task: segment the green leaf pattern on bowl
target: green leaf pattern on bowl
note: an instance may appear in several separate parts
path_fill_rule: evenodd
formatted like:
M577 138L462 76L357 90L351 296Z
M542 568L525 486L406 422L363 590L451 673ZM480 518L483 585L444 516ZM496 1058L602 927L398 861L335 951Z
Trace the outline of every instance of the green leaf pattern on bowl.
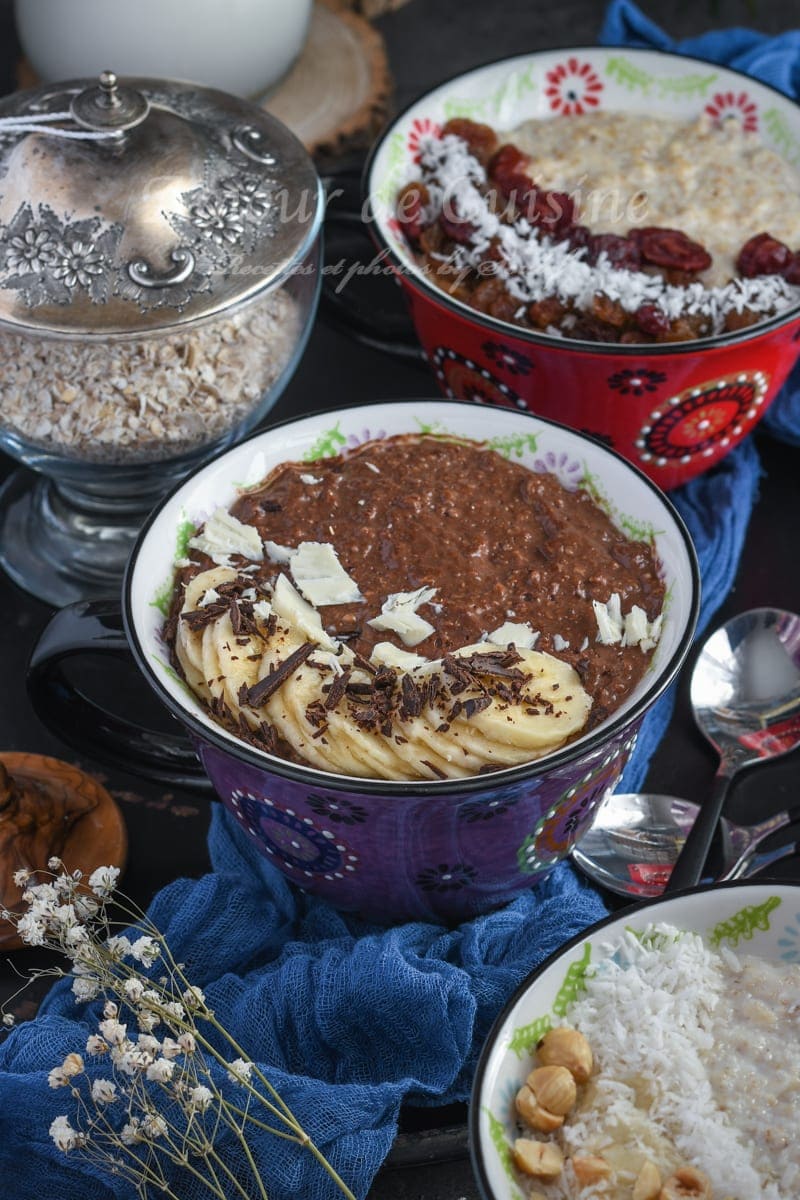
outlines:
M586 974L590 964L592 948L591 943L587 942L582 957L569 966L564 981L559 989L553 1004L553 1012L558 1016L563 1018L571 1005L575 1002L580 994L586 990Z
M488 440L487 446L509 460L513 454L520 459L526 452L535 453L538 448L538 432L528 434L517 434L504 437L499 436Z
M612 502L602 487L599 477L591 472L585 467L581 485L589 494L593 500L609 518L633 540L653 543L659 531L648 521L644 521L630 514L621 512Z
M304 462L313 462L322 458L335 456L346 443L346 439L340 429L340 422L337 422L334 426L322 432L310 448L302 456Z
M782 156L795 166L800 166L800 140L791 131L784 117L777 108L771 107L762 113L762 122L764 127L771 139L773 148L779 152Z
M552 1027L552 1019L546 1015L515 1030L510 1042L510 1049L520 1058L532 1051L538 1043Z
M709 936L709 943L717 949L724 941L735 947L743 940L751 940L757 930L766 931L770 929L770 914L782 904L780 897L772 895L759 906L747 906L723 921L714 926Z
M522 98L535 92L538 86L535 76L535 67L531 63L527 68L510 73L495 91L484 97L449 97L444 101L443 108L445 119L460 117L476 118L490 121L498 118L503 111L514 107Z
M606 65L606 71L609 77L622 87L629 91L639 91L648 96L654 91L661 97L673 96L678 97L705 96L718 77L717 71L704 75L692 73L671 77L657 77L638 66L624 55L610 57Z
M486 1110L490 1131L490 1136L499 1156L503 1169L511 1184L510 1193L514 1200L523 1200L516 1184L516 1178L511 1153L511 1149L506 1139L503 1124L490 1111Z
M176 562L187 557L189 540L194 534L196 523L186 516L185 510L181 510L181 520L176 531L175 551L173 561ZM150 603L152 607L156 607L166 619L169 614L174 583L174 570L157 588Z

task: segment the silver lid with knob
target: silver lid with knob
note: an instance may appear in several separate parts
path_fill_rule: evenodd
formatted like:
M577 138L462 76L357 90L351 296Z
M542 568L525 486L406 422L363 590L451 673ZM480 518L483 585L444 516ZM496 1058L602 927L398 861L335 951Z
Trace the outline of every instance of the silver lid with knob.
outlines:
M179 327L223 312L276 284L303 261L319 230L323 204L321 184L307 152L289 130L263 109L225 93L181 82L118 78L105 70L96 81L80 80L19 92L0 101L0 326L47 335L132 335Z

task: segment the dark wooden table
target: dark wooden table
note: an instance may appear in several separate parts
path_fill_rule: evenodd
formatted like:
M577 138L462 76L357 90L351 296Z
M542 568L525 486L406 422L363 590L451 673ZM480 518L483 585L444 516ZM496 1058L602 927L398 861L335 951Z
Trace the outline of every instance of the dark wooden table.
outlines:
M530 49L595 42L605 5L599 0L562 0L555 5L518 0L493 5L477 0L413 0L406 7L378 21L387 41L396 83L396 102L399 108L439 80L488 60ZM125 888L144 906L158 889L177 876L199 876L209 867L205 842L210 802L198 794L165 790L84 758L80 764L103 778L121 804L129 830L130 852ZM800 451L764 437L758 440L765 473L736 584L715 620L761 604L800 609L800 557L796 548L800 507ZM435 379L425 366L391 360L319 322L315 328L300 369L271 416L276 420L308 411L352 402L436 395ZM371 1200L478 1200L467 1156L462 1107L443 1112L408 1113L403 1120L409 1135L400 1139L389 1165L378 1175ZM0 690L0 749L36 751L76 761L75 753L41 725L28 703L24 681L29 654L51 611L0 576L0 660L4 685ZM698 800L706 794L715 769L715 758L693 726L686 697L691 658L681 680L675 716L662 746L653 761L647 785L652 789ZM677 36L689 36L714 26L748 23L773 34L791 26L799 16L796 0L710 0L645 0L643 7ZM727 810L733 820L755 822L798 801L799 758L795 754L740 780ZM10 2L0 0L0 90L12 90L17 56ZM133 711L168 721L154 712L155 702L132 668L122 690ZM774 867L775 876L800 878L800 860L794 858ZM14 989L11 966L0 962L0 1000ZM399 303L394 288L384 282L379 301L390 307ZM0 483L15 466L0 454ZM88 670L88 683L102 690L103 679ZM25 966L27 951L16 955L16 966Z

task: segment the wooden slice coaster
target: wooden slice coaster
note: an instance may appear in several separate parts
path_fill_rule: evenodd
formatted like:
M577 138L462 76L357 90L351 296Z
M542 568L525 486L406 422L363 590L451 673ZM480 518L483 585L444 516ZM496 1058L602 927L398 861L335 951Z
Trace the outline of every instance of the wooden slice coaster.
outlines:
M0 754L0 907L19 912L21 907L21 891L13 881L13 875L18 869L46 870L50 856L60 857L69 872L80 869L86 878L100 865L124 867L127 853L127 834L121 811L107 790L94 778L71 764L43 755L8 752ZM0 949L12 949L23 945L11 923L0 919Z
M383 38L367 20L353 12L339 10L335 0L318 0L314 7L306 46L293 68L276 89L262 99L263 106L285 123L315 157L334 158L367 147L386 118L391 91L391 78Z

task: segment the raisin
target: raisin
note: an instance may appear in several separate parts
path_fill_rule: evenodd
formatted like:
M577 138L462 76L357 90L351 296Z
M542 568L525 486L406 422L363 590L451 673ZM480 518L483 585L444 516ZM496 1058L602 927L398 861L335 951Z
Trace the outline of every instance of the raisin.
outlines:
M645 303L636 310L635 317L636 323L642 331L656 337L668 333L670 326L669 321L665 313L656 304Z
M637 243L632 237L624 237L613 234L591 235L589 246L589 260L594 266L600 254L604 253L611 265L618 269L638 270L641 265L641 253Z
M619 340L618 330L604 322L589 314L582 314L576 320L574 325L566 332L568 337L603 343L613 343Z
M472 306L483 312L502 320L513 321L516 312L520 306L520 302L510 295L501 279L496 278L482 279L472 292L471 301Z
M740 330L745 329L763 319L762 315L752 310L746 308L739 312L732 310L727 313L724 320L724 327L727 332L736 332Z
M427 223L427 206L431 199L427 188L423 183L412 182L405 186L398 195L396 206L397 217L409 241L417 242Z
M442 136L451 135L456 136L467 143L472 154L485 167L497 149L497 137L495 131L487 125L474 122L465 118L453 118L446 123L442 130Z
M555 297L549 297L530 304L527 309L527 316L530 323L536 328L545 329L549 326L558 326L566 312L566 307Z
M656 266L690 272L697 272L705 270L711 266L712 258L703 246L693 241L683 231L659 227L647 227L634 230L632 234L639 246L643 260Z
M793 255L787 246L765 231L749 239L741 249L736 264L739 274L747 279L761 275L780 274L790 266Z
M634 329L629 329L622 333L619 339L620 344L647 344L655 340L652 336Z
M594 295L591 305L591 313L599 320L615 328L621 328L627 324L628 316L620 303L612 300L601 291Z

